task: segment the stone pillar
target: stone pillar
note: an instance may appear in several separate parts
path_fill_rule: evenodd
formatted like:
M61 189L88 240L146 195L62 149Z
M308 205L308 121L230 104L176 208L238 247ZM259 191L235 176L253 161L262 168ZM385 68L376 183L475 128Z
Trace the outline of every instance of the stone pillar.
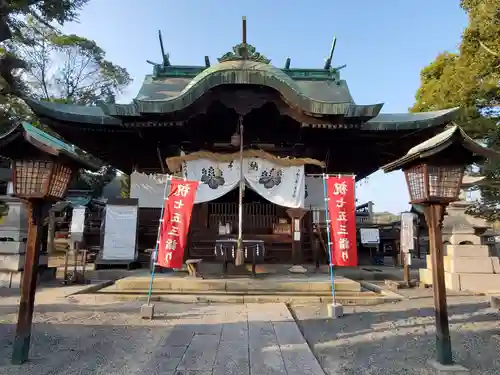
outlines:
M291 208L286 211L288 215L291 219L292 237L292 255L293 267L289 270L292 272L302 273L307 272L305 268L301 266L303 259L303 246L302 223L302 219L307 211L301 208Z
M16 198L8 196L0 198L6 202L9 207L9 211L0 224L0 287L15 288L20 287L22 273L24 266L28 226L28 215L27 205L22 201ZM40 257L39 265L47 266L48 262L48 256L43 253Z

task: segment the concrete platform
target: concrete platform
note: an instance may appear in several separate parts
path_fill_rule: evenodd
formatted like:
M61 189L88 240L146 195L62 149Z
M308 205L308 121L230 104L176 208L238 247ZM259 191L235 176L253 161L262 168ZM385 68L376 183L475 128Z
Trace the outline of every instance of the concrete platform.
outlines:
M280 293L320 295L324 294L331 295L331 282L328 276L323 275L301 276L276 275L270 276L263 276L255 278L247 277L195 279L176 274L160 274L155 276L153 290L157 293L191 293L196 292L258 294ZM115 282L116 292L139 291L149 291L151 275L147 273L143 275L126 277ZM361 292L361 283L339 276L335 280L335 291L352 292Z

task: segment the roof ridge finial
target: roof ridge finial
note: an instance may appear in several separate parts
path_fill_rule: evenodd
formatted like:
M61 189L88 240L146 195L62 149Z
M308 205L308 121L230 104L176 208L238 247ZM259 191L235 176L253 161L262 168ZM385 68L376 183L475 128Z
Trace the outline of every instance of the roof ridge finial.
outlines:
M158 37L160 45L162 56L163 66L169 66L171 65L169 59L169 54L165 52L162 36L161 30L158 30Z
M242 44L247 44L247 29L246 16L242 16Z
M335 50L337 40L336 36L334 36L331 47L329 57L326 59L324 67L325 70L330 70L334 52Z
M232 52L228 52L218 59L219 63L227 61L245 60L249 60L262 63L269 64L270 60L256 51L256 48L250 44L247 43L247 29L246 16L242 16L242 42L232 48Z

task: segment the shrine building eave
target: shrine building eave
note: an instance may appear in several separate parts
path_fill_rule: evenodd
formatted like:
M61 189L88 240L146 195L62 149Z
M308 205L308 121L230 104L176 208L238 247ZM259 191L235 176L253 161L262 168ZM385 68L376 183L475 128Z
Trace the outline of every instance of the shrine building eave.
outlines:
M128 122L123 118L124 114L118 115L110 115L107 110L107 106L88 106L40 101L28 98L24 98L29 107L42 119L47 119L51 122L47 124L57 131L58 123L75 128L75 130L81 128L87 130L101 130L105 129L109 130L121 128ZM358 129L363 131L409 131L426 129L427 128L446 124L454 120L457 114L458 108L452 108L443 110L415 113L382 113L361 124ZM335 125L324 124L302 123L302 127L323 128L335 128ZM137 112L127 112L129 116L133 116L136 120L144 115ZM133 104L128 105L114 105L115 108L138 108ZM357 106L357 111L370 111L370 109L363 106ZM157 126L161 126L160 122ZM129 123L127 127L131 127Z
M122 125L122 119L107 115L101 106L90 106L70 104L50 102L31 99L32 98L23 98L23 99L36 115L43 118L47 118L58 122L78 124L78 126L118 126Z
M361 125L361 130L376 131L390 131L419 130L431 127L447 124L455 119L459 109L458 107L454 108L428 112L408 113L382 113Z

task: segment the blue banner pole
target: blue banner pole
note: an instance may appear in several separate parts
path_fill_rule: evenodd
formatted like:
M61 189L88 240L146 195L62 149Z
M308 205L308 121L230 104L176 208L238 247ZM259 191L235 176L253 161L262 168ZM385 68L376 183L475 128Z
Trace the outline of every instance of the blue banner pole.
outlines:
M165 183L164 192L163 197L164 195L163 203L160 216L158 229L157 238L154 251L152 255L153 258L152 263L152 267L150 284L149 288L147 301L147 305L150 305L152 295L153 285L155 275L156 263L158 255L159 243L160 234L161 228L163 221L164 211L169 192L170 185L172 176L167 175L167 180Z
M332 253L331 248L333 244L331 240L331 234L330 227L331 221L329 217L328 204L328 199L329 201L327 190L327 185L326 180L330 177L326 174L323 174L324 199L325 207L325 214L327 230L328 251L329 261L330 276L332 287L332 296L333 304L336 304L335 292L334 271L334 266L332 260Z

